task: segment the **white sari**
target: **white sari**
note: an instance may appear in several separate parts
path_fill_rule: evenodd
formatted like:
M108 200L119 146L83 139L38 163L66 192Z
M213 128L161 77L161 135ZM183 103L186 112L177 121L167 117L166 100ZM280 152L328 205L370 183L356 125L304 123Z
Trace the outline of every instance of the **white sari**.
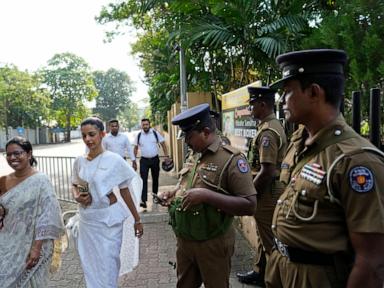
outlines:
M124 188L128 186L137 175L133 169L118 155L109 151L105 151L90 162L83 156L77 158L74 164L72 180L73 184L82 184L84 181L88 183L92 199L91 205L85 208L79 207L80 220L78 240L77 245L87 287L94 288L117 288L120 265L120 254L123 237L123 222L130 217L130 213L126 205L117 191L116 187ZM119 201L109 206L109 199L107 195L114 190ZM134 230L133 225L128 225L127 230L134 234ZM136 198L132 195L132 199Z

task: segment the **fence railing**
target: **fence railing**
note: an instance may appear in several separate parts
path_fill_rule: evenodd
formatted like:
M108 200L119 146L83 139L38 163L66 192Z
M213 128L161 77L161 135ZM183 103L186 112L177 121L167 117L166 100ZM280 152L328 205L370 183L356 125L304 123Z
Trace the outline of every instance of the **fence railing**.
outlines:
M72 169L75 157L46 156L45 156L34 156L38 163L38 170L47 174L49 177L53 185L58 199L61 200L71 202L75 202L72 196L71 189L71 181Z

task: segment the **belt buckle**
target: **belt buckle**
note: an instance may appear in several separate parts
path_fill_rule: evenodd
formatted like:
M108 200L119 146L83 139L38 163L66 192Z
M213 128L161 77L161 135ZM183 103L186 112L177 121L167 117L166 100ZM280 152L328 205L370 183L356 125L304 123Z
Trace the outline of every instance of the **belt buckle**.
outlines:
M275 243L277 248L280 253L281 254L285 257L290 258L289 256L288 249L288 245L287 245L283 243L279 240L276 238L274 238Z

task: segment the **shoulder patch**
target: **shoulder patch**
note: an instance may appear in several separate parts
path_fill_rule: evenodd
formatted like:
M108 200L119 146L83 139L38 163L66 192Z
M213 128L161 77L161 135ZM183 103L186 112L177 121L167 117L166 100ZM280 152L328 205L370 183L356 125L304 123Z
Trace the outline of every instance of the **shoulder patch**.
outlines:
M261 140L261 144L264 148L265 146L265 148L270 146L270 141L269 137L265 136L264 137L263 136Z
M249 171L249 167L247 161L245 159L241 158L239 160L238 158L237 164L238 168L241 173L247 173Z
M362 166L356 166L351 169L350 170L348 174L349 176L349 183L351 187L355 192L362 193L370 192L372 189L374 185L374 177L372 171L366 167Z

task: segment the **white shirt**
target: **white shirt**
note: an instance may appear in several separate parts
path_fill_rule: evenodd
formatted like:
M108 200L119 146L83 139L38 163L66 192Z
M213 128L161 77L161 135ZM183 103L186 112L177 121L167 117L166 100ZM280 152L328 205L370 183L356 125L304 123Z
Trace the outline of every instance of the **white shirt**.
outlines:
M110 133L108 133L106 137L103 138L102 142L105 149L112 152L119 154L122 158L126 157L126 150L130 159L133 161L135 160L135 156L134 155L132 146L127 136L124 134L117 132L119 133L115 136Z
M146 134L142 129L141 131L141 135L138 143L138 133L135 139L135 145L136 145L140 146L141 156L147 158L152 158L158 155L159 153L159 149L158 151L159 146L158 144L163 142L165 141L162 135L158 132L150 128L150 130ZM154 133L156 133L158 137L158 143L155 136Z

